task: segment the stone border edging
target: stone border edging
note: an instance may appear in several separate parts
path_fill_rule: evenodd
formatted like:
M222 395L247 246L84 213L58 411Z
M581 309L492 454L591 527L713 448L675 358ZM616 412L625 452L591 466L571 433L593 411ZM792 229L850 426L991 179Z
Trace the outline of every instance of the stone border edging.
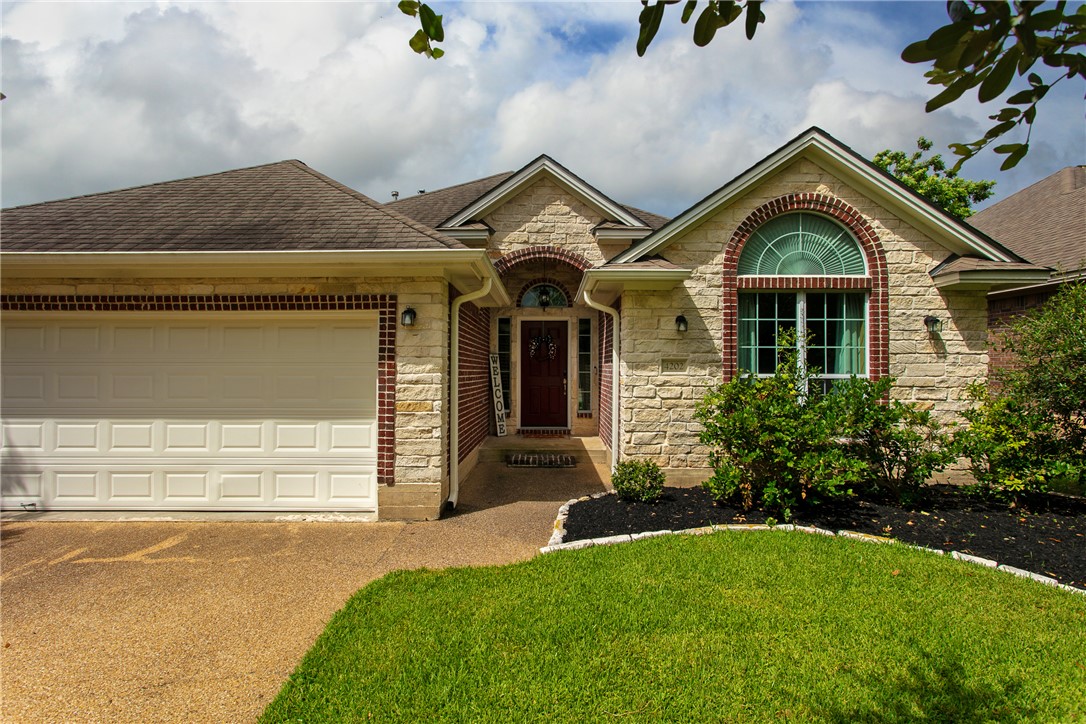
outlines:
M846 530L833 531L816 527L790 524L769 525L765 524L736 524L714 525L682 530L662 530L632 534L625 534L567 542L563 542L566 534L565 525L571 505L616 494L613 492L602 492L568 501L560 507L554 525L554 529L548 544L539 550L543 554L563 550L577 550L597 546L611 545L649 538L671 535L701 535L724 531L765 531L774 530L840 537L874 543L897 544L938 555L947 555L947 551L909 544L890 538ZM1086 596L1086 590L1063 584L1054 578L1005 564L1000 564L996 561L955 551L948 551L952 558L1005 572L1063 590Z

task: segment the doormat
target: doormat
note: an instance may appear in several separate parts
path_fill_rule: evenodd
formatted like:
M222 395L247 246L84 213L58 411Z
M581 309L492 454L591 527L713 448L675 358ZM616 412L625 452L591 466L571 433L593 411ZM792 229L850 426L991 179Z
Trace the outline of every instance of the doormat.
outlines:
M509 467L524 468L569 468L576 467L576 461L574 455L549 453L516 453L507 455L506 462Z
M569 437L570 433L569 428L519 428L516 434L523 437L540 438L556 438Z

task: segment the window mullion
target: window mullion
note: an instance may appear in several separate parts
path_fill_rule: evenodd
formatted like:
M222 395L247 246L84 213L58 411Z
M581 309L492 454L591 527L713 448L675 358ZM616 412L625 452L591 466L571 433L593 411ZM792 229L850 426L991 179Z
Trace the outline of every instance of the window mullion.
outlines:
M796 291L796 335L797 357L797 366L801 377L805 377L807 368L807 317L806 292L802 291Z

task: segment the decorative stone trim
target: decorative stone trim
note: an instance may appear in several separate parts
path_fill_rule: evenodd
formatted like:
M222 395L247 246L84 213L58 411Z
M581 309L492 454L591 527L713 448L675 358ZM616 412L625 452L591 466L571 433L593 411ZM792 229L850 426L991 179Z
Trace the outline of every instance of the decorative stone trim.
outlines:
M575 252L550 246L539 245L511 252L496 260L494 265L499 274L504 276L515 266L532 261L547 259L567 263L582 272L594 266L587 258Z
M889 376L889 290L887 261L877 233L858 210L838 198L818 193L787 194L767 202L750 213L735 231L724 252L722 304L724 380L730 379L737 373L738 353L738 289L793 289L797 288L848 289L870 289L868 304L868 341L871 378ZM758 228L774 217L795 211L807 211L825 215L844 225L857 240L865 257L869 277L738 277L738 259L747 241Z
M0 296L0 311L95 312L153 311L192 312L279 311L325 311L344 310L377 311L379 316L377 386L378 457L377 468L379 484L395 485L396 325L397 295L385 294L355 294L333 295L316 294L224 295L48 295L10 294Z
M547 545L539 549L541 554L567 550L577 550L669 535L702 535L724 532L782 531L844 538L871 543L900 545L938 555L945 555L946 551L900 542L895 539L847 530L833 531L812 526L785 524L772 526L765 524L734 524L714 525L682 530L663 530L631 534L624 534L591 539L586 539L564 543L565 525L571 505L616 494L612 492L604 492L569 500L559 508L551 537ZM1085 596L1086 590L1059 583L1056 579L991 560L955 551L949 551L950 556L957 560L995 569L1063 590Z

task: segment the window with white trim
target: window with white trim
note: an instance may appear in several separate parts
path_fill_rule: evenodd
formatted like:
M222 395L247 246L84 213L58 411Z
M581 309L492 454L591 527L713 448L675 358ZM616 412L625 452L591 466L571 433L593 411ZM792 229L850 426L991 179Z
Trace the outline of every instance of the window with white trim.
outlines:
M738 366L741 373L772 376L778 361L778 342L781 330L807 330L796 336L801 363L817 371L815 376L827 388L837 379L867 376L867 293L831 290L832 282L784 291L740 291L738 297ZM857 242L847 230L827 218L808 213L797 213L776 217L754 232L744 247L738 262L739 276L774 277L818 277L863 276L866 272L864 258Z

